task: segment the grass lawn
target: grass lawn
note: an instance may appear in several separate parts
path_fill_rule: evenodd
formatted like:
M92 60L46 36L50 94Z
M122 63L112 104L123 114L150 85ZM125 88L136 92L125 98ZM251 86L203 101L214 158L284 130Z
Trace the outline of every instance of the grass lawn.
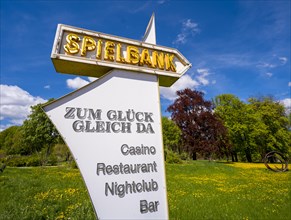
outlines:
M59 167L37 167L33 168L6 168L4 173L0 174L0 219L2 220L11 219L18 220L47 219L95 219L95 215L86 189L78 169Z
M235 163L225 163L202 161L197 161L187 164L166 164L169 210L170 219L224 219L248 219L269 220L291 219L291 197L290 193L291 185L291 172L277 173L267 170L263 164ZM95 219L95 217L91 203L80 174L79 170L63 167L11 168L7 167L0 175L0 219L89 219Z
M171 219L227 219L244 220L248 219L261 220L276 220L291 219L291 198L290 194L291 184L290 180L291 172L277 173L267 170L264 164L236 163L232 164L210 162L204 161L198 161L190 164L178 165L167 165L167 180L169 209Z

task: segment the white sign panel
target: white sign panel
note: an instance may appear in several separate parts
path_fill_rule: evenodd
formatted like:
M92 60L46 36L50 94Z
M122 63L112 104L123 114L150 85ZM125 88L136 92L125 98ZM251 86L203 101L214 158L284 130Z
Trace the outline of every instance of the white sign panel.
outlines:
M132 72L124 70L114 70L103 77L84 87L45 106L44 110L58 129L69 147L76 161L85 181L96 212L99 219L168 219L168 210L166 190L164 159L161 125L161 118L158 83L156 75Z

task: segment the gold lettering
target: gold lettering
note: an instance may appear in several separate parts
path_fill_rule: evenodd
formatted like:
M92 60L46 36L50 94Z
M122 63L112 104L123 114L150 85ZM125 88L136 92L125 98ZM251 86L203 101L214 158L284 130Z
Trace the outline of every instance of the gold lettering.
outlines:
M102 53L102 41L100 40L98 40L97 45L97 50L96 57L97 59L101 59Z
M107 41L105 44L105 51L104 58L105 60L114 61L115 45L115 43L110 41Z
M98 60L105 60L119 63L123 63L135 65L146 66L152 68L169 71L176 72L175 58L175 54L161 52L146 48L139 47L120 42L107 41L103 39L94 38L89 36L84 36L82 40L77 34L71 33L66 36L66 43L63 47L66 54L70 54L71 55L80 53L81 56L86 57L88 52L96 49L96 53L95 58Z
M123 63L125 63L125 59L126 58L122 57L121 53L122 55L122 49L121 51L122 46L119 42L117 45L116 52L116 62Z
M95 49L96 47L96 43L94 39L90 37L86 36L84 36L82 44L81 52L81 56L86 56L87 51L91 51Z
M147 49L143 49L141 55L139 63L141 66L145 64L149 67L152 67L152 63L150 57L149 51Z
M139 51L137 47L133 46L127 46L127 53L126 62L130 64L138 64L139 62Z
M152 64L154 68L158 68L157 67L162 70L164 70L164 53L162 53L162 52L158 54L158 52L157 51L153 51L152 56Z
M166 54L165 57L166 70L169 71L177 72L176 71L176 67L174 63L173 64L174 55L172 54L173 55Z
M76 34L68 34L66 38L67 43L68 44L64 45L64 49L66 53L70 54L74 54L78 53L80 48L79 49L79 44L77 43L81 40L80 39Z

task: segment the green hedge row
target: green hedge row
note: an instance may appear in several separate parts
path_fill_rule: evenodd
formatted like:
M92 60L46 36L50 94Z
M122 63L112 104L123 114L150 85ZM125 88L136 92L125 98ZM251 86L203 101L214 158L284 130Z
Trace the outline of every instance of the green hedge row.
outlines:
M27 167L32 166L51 165L57 165L57 160L55 157L51 156L50 156L45 160L38 155L34 154L34 155L25 156L15 155L10 155L1 159L1 162L11 167Z

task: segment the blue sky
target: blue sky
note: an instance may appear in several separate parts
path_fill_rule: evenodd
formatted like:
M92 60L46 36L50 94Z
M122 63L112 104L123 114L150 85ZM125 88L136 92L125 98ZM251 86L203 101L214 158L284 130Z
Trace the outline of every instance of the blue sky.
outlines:
M261 1L257 0L253 1L170 1L166 0L148 1L48 1L13 1L1 0L1 68L0 131L12 125L20 125L29 113L30 106L47 100L51 98L58 98L90 82L92 78L56 73L50 59L50 55L58 22L59 23L137 40L141 40L153 11L155 13L157 44L164 46L176 48L192 63L192 68L170 88L161 88L162 115L169 115L164 110L175 100L175 91L188 87L205 92L205 98L209 100L220 94L231 93L245 101L252 96L271 95L287 107L291 107L290 91L291 87L290 70L290 1Z

